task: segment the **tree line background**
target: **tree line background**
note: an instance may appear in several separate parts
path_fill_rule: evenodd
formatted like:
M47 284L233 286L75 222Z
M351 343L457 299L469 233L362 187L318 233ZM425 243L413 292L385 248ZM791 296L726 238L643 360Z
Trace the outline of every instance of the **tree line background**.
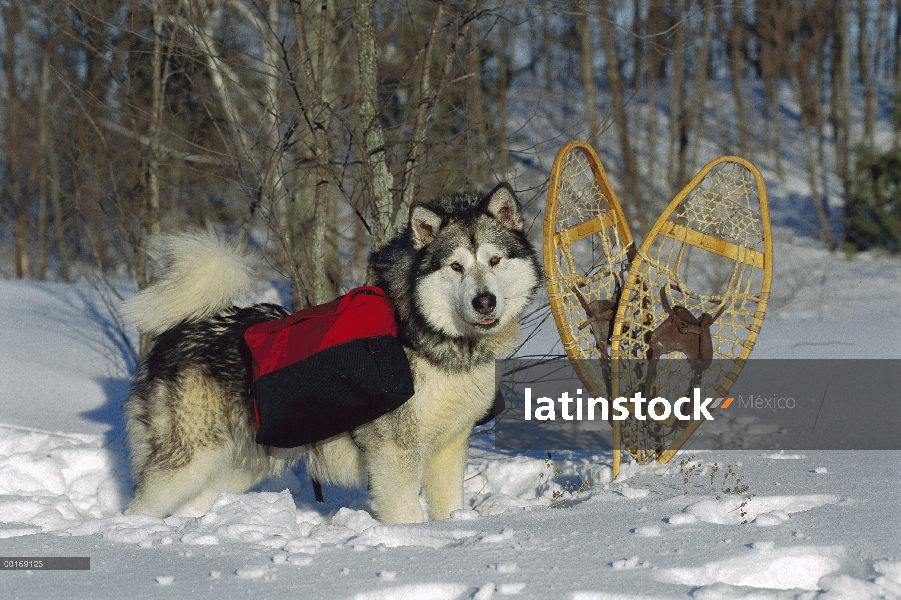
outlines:
M604 144L604 156L635 231L647 231L661 208L707 159L705 145L770 163L781 178L788 153L803 152L809 200L820 224L819 236L833 249L842 242L829 225L829 194L844 202L845 243L862 249L894 235L894 251L901 236L901 161L899 133L883 131L901 83L901 0L762 0L722 4L710 0L378 2L371 0L6 0L0 3L3 43L0 52L0 246L3 277L72 280L88 272L104 281L127 275L143 289L155 277L146 242L155 233L207 225L248 240L266 253L274 270L290 283L293 308L324 302L365 279L365 255L405 226L410 202L462 189L485 189L510 178L526 201L543 204L550 158L561 143L577 137ZM783 133L797 119L800 135Z

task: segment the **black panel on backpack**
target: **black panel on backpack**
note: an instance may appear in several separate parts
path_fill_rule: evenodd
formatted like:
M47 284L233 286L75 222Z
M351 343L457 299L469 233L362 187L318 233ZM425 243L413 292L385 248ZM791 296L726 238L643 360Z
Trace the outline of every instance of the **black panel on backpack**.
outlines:
M256 436L256 443L283 448L291 448L316 442L354 429L399 407L414 394L413 378L406 355L399 341L390 335L351 340L320 351L298 362L261 376L251 388L259 425Z

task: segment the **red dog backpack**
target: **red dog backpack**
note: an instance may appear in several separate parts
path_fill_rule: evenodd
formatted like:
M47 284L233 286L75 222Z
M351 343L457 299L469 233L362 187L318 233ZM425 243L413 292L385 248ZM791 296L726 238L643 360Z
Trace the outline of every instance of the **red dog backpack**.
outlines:
M253 382L250 389L257 425L256 442L264 445L287 448L313 443L353 429L398 408L414 394L412 374L405 352L397 337L393 310L382 289L375 287L359 287L335 301L300 311L279 320L261 323L247 329L244 336L253 358Z

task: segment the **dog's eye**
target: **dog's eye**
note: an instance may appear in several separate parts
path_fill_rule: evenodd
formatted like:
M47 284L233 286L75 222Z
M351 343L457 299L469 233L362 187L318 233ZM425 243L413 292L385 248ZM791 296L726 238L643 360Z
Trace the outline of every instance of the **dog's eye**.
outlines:
M489 262L491 266L496 266L501 261L501 257L497 256L495 256L491 258Z
M453 263L452 262L450 266L454 271L463 273L463 266L456 262Z

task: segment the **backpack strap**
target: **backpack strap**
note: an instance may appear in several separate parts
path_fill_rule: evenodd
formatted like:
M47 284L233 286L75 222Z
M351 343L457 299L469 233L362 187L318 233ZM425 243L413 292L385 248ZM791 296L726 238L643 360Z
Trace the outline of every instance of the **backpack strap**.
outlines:
M321 504L324 503L324 498L323 496L321 483L314 477L311 476L311 480L313 487L315 498L317 502Z

